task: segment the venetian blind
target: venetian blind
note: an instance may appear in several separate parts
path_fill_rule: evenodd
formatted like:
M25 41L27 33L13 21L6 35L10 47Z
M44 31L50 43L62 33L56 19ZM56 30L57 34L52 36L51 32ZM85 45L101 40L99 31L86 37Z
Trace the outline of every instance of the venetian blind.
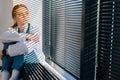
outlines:
M99 41L98 45L99 43L98 50L98 74L97 79L100 80L119 80L120 78L120 62L119 64L120 58L120 53L119 55L120 49L120 25L119 27L120 23L120 1L118 0L100 0L100 20L99 25L100 23L99 28Z
M96 36L97 10L97 0L92 0L94 1L88 0L83 1L81 0L46 0L42 2L47 6L44 6L44 18L43 25L44 33L43 31L44 37L44 45L46 45L45 49L44 47L44 52L46 52L47 48L51 49L50 50L50 56L52 61L53 61L65 70L71 74L79 80L79 79L84 80L92 80L94 79L95 65L95 59L96 41ZM47 47L48 46L49 46L51 47ZM47 40L49 41L46 41Z

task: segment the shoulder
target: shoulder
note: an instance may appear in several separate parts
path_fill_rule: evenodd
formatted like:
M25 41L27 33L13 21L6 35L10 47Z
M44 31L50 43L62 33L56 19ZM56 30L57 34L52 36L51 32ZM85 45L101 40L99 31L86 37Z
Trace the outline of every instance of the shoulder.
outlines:
M17 32L16 28L12 28L10 27L4 32L7 32L10 33L8 32L13 33L17 33Z
M40 29L40 27L35 25L30 24L30 31L39 31Z
M30 24L30 33L37 34L39 35L40 33L40 27L33 25Z
M39 26L38 26L31 24L30 23L30 28L33 29L39 29Z

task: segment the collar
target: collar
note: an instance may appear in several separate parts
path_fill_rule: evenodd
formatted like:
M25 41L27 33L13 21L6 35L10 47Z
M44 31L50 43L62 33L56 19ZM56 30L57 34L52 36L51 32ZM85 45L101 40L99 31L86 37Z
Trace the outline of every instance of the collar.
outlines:
M25 27L22 33L26 33L26 32L28 28L29 23L28 22L25 26ZM19 31L19 29L17 25L16 29L18 33Z

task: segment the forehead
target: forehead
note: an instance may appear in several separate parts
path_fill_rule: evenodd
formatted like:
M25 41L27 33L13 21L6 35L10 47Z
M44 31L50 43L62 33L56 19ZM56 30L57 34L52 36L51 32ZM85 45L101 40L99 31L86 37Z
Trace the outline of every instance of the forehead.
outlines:
M28 12L28 10L24 7L20 7L14 11L17 13L21 13Z

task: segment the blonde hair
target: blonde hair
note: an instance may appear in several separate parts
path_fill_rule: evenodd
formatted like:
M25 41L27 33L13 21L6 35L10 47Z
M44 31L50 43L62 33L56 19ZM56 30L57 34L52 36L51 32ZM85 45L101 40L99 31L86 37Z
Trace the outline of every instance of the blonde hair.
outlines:
M12 17L13 19L16 15L16 10L19 8L23 7L27 9L29 11L26 5L22 4L18 4L14 6L12 10ZM17 27L17 23L14 23L12 27L13 28Z

